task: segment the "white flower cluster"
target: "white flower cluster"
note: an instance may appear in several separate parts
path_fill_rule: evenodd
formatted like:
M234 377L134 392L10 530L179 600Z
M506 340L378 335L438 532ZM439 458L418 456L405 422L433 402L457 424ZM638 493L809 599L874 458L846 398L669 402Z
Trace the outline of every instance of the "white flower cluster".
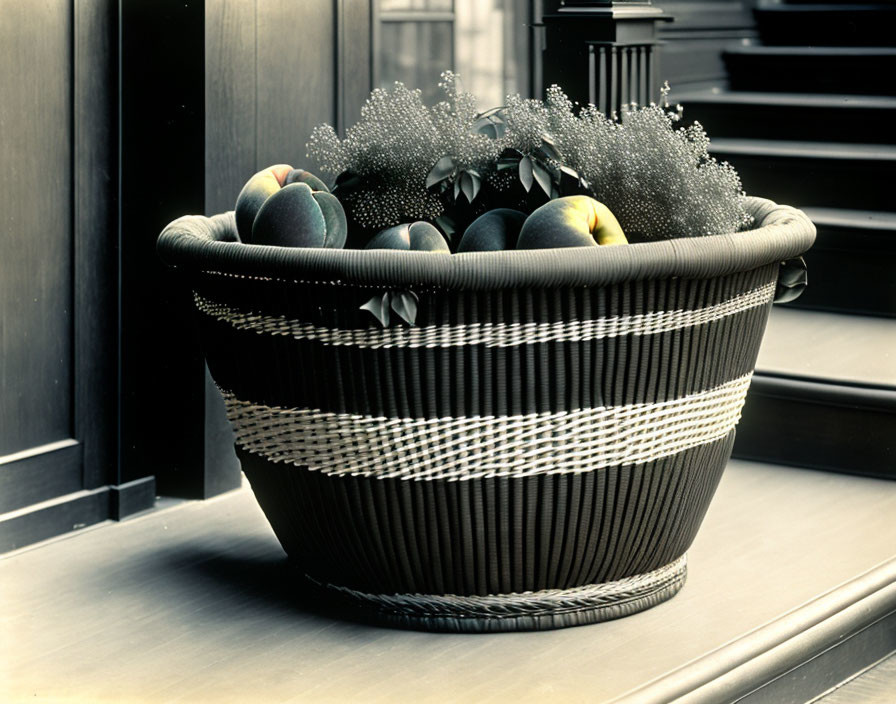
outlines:
M572 103L559 87L551 86L545 103L550 131L564 160L587 181L595 198L607 205L616 216L625 232L649 238L672 238L731 233L750 225L752 220L745 210L743 188L739 177L730 163L720 163L708 154L709 140L699 122L685 128L674 128L682 111L670 112L667 105L627 106L619 120L609 119L592 105L582 108L576 116ZM664 86L664 103L669 86Z
M577 108L557 85L550 88L545 101L509 96L506 105L494 116L502 129L488 135L477 128L483 123L473 96L461 90L458 77L445 71L440 84L447 98L430 109L422 103L421 93L397 82L391 90L375 89L362 110L360 121L348 129L342 141L328 124L316 127L308 144L308 157L315 159L321 172L332 177L347 172L359 177L355 187L338 194L355 222L365 228L380 228L414 220L433 220L445 212L445 201L426 187L426 177L441 158L451 156L458 172L476 170L498 192L512 186L512 171L497 171L497 162L506 148L521 154L535 153L548 139L561 160L552 166L570 166L587 182L590 192L613 211L626 233L648 238L667 238L730 233L749 225L740 178L730 165L718 162L708 154L709 140L699 123L686 128L675 128L681 114L670 111L665 99L669 87L664 87L663 105L627 106L622 115L606 117L592 105Z

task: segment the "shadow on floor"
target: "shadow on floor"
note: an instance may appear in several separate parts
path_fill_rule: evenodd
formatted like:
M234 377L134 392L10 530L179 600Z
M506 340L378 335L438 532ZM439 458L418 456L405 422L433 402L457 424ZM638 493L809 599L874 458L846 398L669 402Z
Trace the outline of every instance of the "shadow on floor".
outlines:
M211 603L251 602L253 609L263 610L266 616L319 619L321 626L332 625L334 621L371 626L369 619L342 604L327 600L305 580L299 567L289 560L276 543L260 538L247 538L221 552L204 546L172 546L141 556L141 570L156 577L162 575L169 586L186 595L199 592Z

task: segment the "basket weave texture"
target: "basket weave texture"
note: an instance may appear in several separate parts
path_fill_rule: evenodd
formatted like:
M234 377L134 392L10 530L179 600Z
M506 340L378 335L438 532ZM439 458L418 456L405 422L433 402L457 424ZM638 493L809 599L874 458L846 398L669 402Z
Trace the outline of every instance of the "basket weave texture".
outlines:
M225 399L243 468L280 542L313 587L386 623L420 628L479 631L548 628L594 622L633 613L673 596L685 581L685 558L728 459L775 290L779 264L811 246L815 228L799 210L751 198L757 229L739 234L615 247L451 255L381 251L327 251L248 246L234 242L234 215L180 218L165 229L158 244L164 260L184 271L193 289L208 366ZM384 329L362 306L373 294L408 289L420 298L415 327L399 321Z

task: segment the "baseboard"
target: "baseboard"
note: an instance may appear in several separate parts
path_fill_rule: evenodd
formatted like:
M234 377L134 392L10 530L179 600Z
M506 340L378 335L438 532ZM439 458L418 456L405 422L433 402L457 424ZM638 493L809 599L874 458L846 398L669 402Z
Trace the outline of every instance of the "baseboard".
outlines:
M121 520L131 515L151 508L155 505L156 495L156 484L154 476L149 476L123 484L109 487L110 497L110 517L116 520Z
M0 553L4 553L76 530L90 526L112 518L118 520L153 507L155 500L155 477L147 477L121 485L105 486L93 489L74 492L9 512L0 515Z

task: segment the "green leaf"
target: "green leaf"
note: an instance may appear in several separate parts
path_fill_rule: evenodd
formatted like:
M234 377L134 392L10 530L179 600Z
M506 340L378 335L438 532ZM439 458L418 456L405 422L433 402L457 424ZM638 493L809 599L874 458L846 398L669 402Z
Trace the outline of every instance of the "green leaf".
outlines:
M490 118L494 116L500 116L501 111L505 110L505 106L499 106L482 112L477 115L477 119Z
M411 291L396 291L392 293L391 302L391 309L410 325L414 325L416 319L418 307L418 298L416 294Z
M476 128L477 121L474 125L476 133L484 135L494 140L499 138L498 130L496 125L486 120Z
M453 197L456 202L460 194L461 189L460 182L461 179L456 179L453 185Z
M367 310L374 315L383 327L388 327L390 320L390 293L387 291L383 293L375 295L359 308L362 310Z
M463 172L460 177L461 190L469 203L471 203L475 195L472 175L468 172Z
M533 163L531 157L525 156L519 161L519 179L527 193L530 191L533 184Z
M471 176L473 187L471 202L476 198L480 191L481 187L481 178L477 171L469 170L471 171L466 172Z
M343 194L351 191L362 185L363 179L359 176L349 171L343 171L336 177L332 191L335 193L338 189L338 192Z
M552 180L547 170L537 161L531 159L534 178L546 195L550 196L552 188Z
M434 185L450 177L455 171L456 166L452 157L448 156L444 156L437 161L428 174L426 178L426 188L430 188Z
M552 159L558 161L562 161L562 158L554 146L552 141L549 141L549 138L543 137L542 145L537 149L548 159Z
M450 241L456 232L456 225L453 219L447 215L441 215L435 218L435 224L441 229L443 233Z

